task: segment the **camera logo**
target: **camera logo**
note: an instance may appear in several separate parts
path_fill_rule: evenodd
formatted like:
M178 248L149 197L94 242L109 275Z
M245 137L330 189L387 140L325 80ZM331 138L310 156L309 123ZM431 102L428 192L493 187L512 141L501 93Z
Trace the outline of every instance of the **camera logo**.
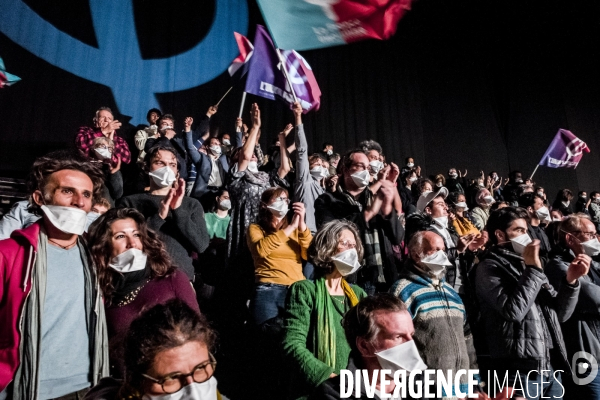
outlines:
M593 355L584 351L579 351L573 355L571 362L571 366L573 374L573 379L575 384L580 385L586 385L590 383L594 380L598 373L598 365L597 361ZM585 374L588 372L589 370L589 374Z

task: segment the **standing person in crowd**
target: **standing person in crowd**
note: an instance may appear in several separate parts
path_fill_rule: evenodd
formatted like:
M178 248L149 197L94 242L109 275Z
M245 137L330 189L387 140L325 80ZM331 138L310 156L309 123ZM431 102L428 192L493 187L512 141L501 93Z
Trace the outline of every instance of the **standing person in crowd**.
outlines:
M405 160L405 164L401 169L401 174L403 175L408 171L414 169L415 169L416 173L417 173L417 177L421 178L421 167L419 166L415 166L414 159L411 157L407 157Z
M465 185L464 181L466 178L466 170L464 175L461 174L460 178L456 168L450 168L448 172L448 177L445 181L445 185L450 193L458 193L463 194L465 193L463 185Z
M457 370L478 369L473 340L468 322L464 304L458 294L445 280L446 269L452 265L446 256L444 242L441 236L433 232L421 231L413 236L408 245L410 259L401 273L400 278L389 290L407 305L414 324L415 332L413 337L423 360L430 369L458 372ZM463 376L460 385L461 392L467 392L467 378ZM455 394L446 393L447 398Z
M519 207L524 208L528 214L528 234L533 239L538 239L540 242L540 256L545 262L546 261L551 250L551 243L544 230L544 226L551 222L550 213L543 200L540 196L534 193L527 193L519 196Z
M434 180L436 188L446 187L445 186L446 181L444 176L441 174L437 174L439 175L436 175Z
M567 216L573 213L572 204L571 206L571 201L573 198L572 190L568 189L562 189L558 191L558 192L554 202L553 201L552 208L560 211L563 216Z
M333 153L328 157L329 167L329 174L332 175L336 175L337 173L337 167L341 157L339 153Z
M107 107L101 107L96 111L94 119L94 128L88 127L80 127L76 139L76 146L85 156L90 157L93 150L94 139L103 136L112 140L114 144L114 148L111 163L114 168L120 159L121 163L129 164L131 160L131 154L127 143L123 137L117 135L117 131L123 124L114 118L111 109Z
M401 182L398 186L398 189L400 196L402 204L403 212L406 216L416 212L416 208L414 204L417 202L413 198L413 193L411 189L413 183L417 181L417 176L415 170L410 170L401 176Z
M562 398L561 371L570 369L560 324L570 318L575 308L581 287L578 279L588 273L589 265L579 259L571 263L560 287L553 287L544 273L539 255L539 240L532 241L527 232L527 213L520 208L507 207L492 213L486 227L489 233L489 250L483 257L476 269L475 286L481 309L481 316L488 349L491 357L491 368L499 377L508 372L508 382L520 382L524 386L514 388L529 399Z
M518 198L520 194L520 185L524 184L522 173L516 170L509 173L509 179L508 183L505 183L502 193L504 200L508 202L512 206L518 206Z
M162 243L155 232L148 229L146 218L137 210L130 208L110 209L92 225L89 234L90 250L96 267L100 285L105 301L111 364L111 377L124 377L123 348L125 335L132 321L142 310L175 298L180 299L197 312L200 312L194 291L186 274L174 267Z
M114 149L114 144L112 140L102 136L94 139L93 150L94 150L89 160L94 163L98 163L104 174L103 196L102 197L108 200L112 207L116 201L123 196L123 178L120 170L121 166L121 161L118 157L117 165L113 167L110 163Z
M27 228L13 232L10 239L0 241L0 274L2 281L0 288L0 324L3 330L0 348L0 399L46 399L70 396L66 398L81 398L90 386L96 384L101 377L108 375L108 354L103 300L98 290L98 281L85 241L82 236L93 199L100 198L103 178L100 170L78 154L64 151L49 154L35 160L30 175L31 210L42 218Z
M179 167L179 176L186 181L188 180L187 152L184 140L180 137L177 136L174 125L175 121L173 116L170 114L163 114L157 122L158 128L158 136L155 138L150 138L146 141L145 148L146 155L148 154L151 148L156 146L171 147L175 150L175 153Z
M345 339L340 322L344 314L361 299L367 295L360 287L348 284L345 277L356 272L360 268L364 251L357 227L346 220L334 220L323 225L317 233L308 251L310 261L315 267L315 280L301 280L291 286L285 309L283 352L290 365L292 378L291 389L293 399L305 396L326 380L336 375L347 365L350 348Z
M467 213L469 209L467 205L465 195L454 192L449 195L450 203L450 208L452 211L449 216L452 222L452 226L459 236L471 234L479 235L481 232L477 229L472 221L468 217Z
M325 192L324 185L324 181L328 174L328 170L324 167L322 158L317 155L308 156L308 146L302 120L302 108L299 102L295 102L293 109L295 120L295 143L297 152L296 167L296 179L294 189L294 201L304 203L306 210L306 224L311 232L315 233L317 229L315 218L315 208L314 204L316 199Z
M588 203L586 212L590 217L592 221L595 225L597 231L599 231L600 225L600 192L596 191L592 191L590 195L590 199Z
M85 400L144 399L192 399L221 400L222 397L217 388L217 382L214 374L217 363L212 353L215 347L216 333L211 329L205 317L180 300L174 299L164 304L159 304L143 312L131 324L126 335L124 360L126 373L124 380L117 380L112 377L105 378L86 395Z
M369 170L371 175L376 178L379 172L379 171L383 169L384 165L382 161L380 161L380 157L382 154L382 148L380 144L373 140L367 140L359 143L358 148L364 151L367 156L369 160Z
M397 278L397 271L391 246L400 244L404 238L404 230L394 206L394 200L398 194L394 184L399 172L397 168L380 182L380 186L376 193L371 192L368 187L370 179L368 158L362 150L353 150L346 155L339 166L340 176L336 192L332 193L327 192L318 197L315 203L315 214L317 225L320 226L335 219L346 219L355 223L358 227L362 241L365 246L365 265L358 275L357 282L368 293L374 293L378 291L386 291Z
M144 158L146 154L145 150L145 145L148 139L151 138L155 139L158 138L158 128L157 123L159 119L162 115L161 111L155 108L153 108L148 111L146 119L149 125L137 131L134 137L135 145L139 152L137 158L137 162L140 167L143 167L144 162Z
M575 212L580 213L586 212L585 211L587 207L588 201L587 191L580 191L578 194L578 198L576 203L575 204Z
M477 206L472 209L471 215L475 223L476 228L481 231L484 230L486 224L490 215L490 210L491 206L495 203L494 197L490 194L489 190L484 188L480 188L477 193L475 198Z
M134 208L140 211L148 221L148 227L156 232L165 245L168 253L176 266L180 268L187 274L190 281L194 281L194 270L191 252L202 253L208 246L209 241L204 213L200 204L196 199L184 196L185 184L184 179L177 180L179 168L176 151L171 147L158 146L151 147L147 153L145 168L150 177L150 191L146 193L135 194L121 198L117 203L118 207Z
M258 327L268 323L271 329L279 331L281 327L285 300L289 286L296 282L304 279L302 272L302 260L306 260L308 247L312 239L312 235L306 224L304 204L300 202L292 203L293 216L288 220L289 201L287 189L279 188L269 188L261 195L261 205L256 223L251 224L248 229L247 242L254 261L256 283L251 308L255 323Z
M563 331L571 333L564 336L569 360L573 360L576 352L589 352L596 360L600 360L600 332L598 328L600 324L600 264L590 258L600 253L600 244L596 236L596 229L589 217L578 212L567 217L560 223L559 234L559 245L552 253L549 261L544 270L553 287L560 288L564 281L570 264L578 262L589 266L589 273L579 279L581 289L575 310L571 318L563 324ZM600 399L600 376L596 375L595 379L585 385L573 385L567 388L567 393L572 394L574 399ZM594 366L590 363L585 373L590 373ZM572 368L580 367L582 362L577 362ZM584 376L580 372L579 377Z

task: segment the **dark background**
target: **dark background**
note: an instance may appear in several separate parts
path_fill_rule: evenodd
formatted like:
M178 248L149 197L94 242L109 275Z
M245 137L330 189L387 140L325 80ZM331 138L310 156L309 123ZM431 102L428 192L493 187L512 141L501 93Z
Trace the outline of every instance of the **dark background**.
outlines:
M380 142L388 159L404 164L404 158L411 155L427 174L445 172L452 166L468 170L471 178L480 170L497 170L504 178L512 168L530 174L559 128L569 129L587 143L592 152L584 156L577 170L540 168L534 179L552 195L560 188L599 190L600 154L600 87L599 83L600 2L579 0L558 1L420 0L413 3L412 11L400 22L395 36L387 41L367 41L345 46L301 52L311 65L322 90L321 109L304 116L309 144L317 151L325 140L333 143L337 152L348 150L367 137ZM94 112L99 106L111 106L119 120L127 122L131 116L119 115L110 89L63 71L34 56L0 33L0 52L8 71L21 77L23 81L0 91L0 175L23 177L36 156L57 148L72 146L78 126L91 125ZM214 2L134 0L137 33L144 58L165 57L187 50L196 44L208 30L214 9ZM87 2L26 0L27 4L58 28L93 46L96 42ZM226 70L219 78L194 89L162 95L159 100L163 112L172 112L180 122L189 115L197 118L230 87ZM246 110L254 100L262 107L264 148L293 117L284 104L248 95ZM234 88L213 118L211 130L232 131L243 88ZM255 2L250 0L250 40L256 23L264 23ZM122 136L130 137L133 126L123 127ZM181 29L192 24L197 29Z

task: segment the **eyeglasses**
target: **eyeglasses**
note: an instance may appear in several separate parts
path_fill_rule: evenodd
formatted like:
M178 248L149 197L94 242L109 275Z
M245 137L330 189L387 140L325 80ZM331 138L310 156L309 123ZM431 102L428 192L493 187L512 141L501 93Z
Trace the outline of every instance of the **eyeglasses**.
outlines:
M588 232L578 231L574 231L570 233L579 233L583 235L585 237L590 240L594 239L597 235L596 232Z
M351 242L347 240L343 240L338 242L338 246L342 248L347 249L355 248L357 247L357 243L355 242Z
M160 385L163 391L168 394L172 394L177 392L187 385L187 377L192 377L193 381L197 383L202 383L207 381L213 376L217 363L213 355L209 353L210 360L202 363L193 368L192 372L188 374L174 373L158 379L142 373L142 376Z

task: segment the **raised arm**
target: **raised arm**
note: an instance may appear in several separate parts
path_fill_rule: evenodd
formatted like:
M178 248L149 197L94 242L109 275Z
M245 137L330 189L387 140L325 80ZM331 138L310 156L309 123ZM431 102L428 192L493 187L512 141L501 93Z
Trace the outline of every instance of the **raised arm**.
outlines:
M278 174L279 178L284 179L291 170L289 159L289 157L286 146L286 140L287 136L293 128L291 124L288 124L283 131L279 133L280 150L280 155L281 159L280 162L280 166L278 170Z
M258 105L254 103L251 109L251 116L253 125L251 129L248 137L242 148L242 150L239 154L238 165L238 171L243 171L247 168L248 164L252 159L257 141L258 135L259 130L261 125L261 120L260 111Z

